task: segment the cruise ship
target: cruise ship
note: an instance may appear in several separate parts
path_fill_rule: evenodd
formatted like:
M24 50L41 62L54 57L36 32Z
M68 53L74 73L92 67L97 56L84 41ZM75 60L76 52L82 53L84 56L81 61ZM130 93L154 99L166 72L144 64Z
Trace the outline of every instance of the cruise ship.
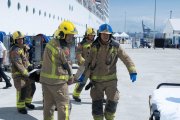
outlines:
M90 26L98 30L98 26L103 23L108 23L109 21L109 1L107 0L0 0L0 31L2 31L9 35L10 34L17 30L21 31L27 35L36 35L40 33L50 36L53 35L54 32L62 21L67 20L71 21L72 22L76 25L78 32L78 36L83 36L87 27Z
M78 31L78 35L76 35L75 44L73 47L80 41L81 41L85 32L87 27L92 27L98 29L99 25L103 23L109 23L109 4L108 0L0 0L0 41L2 41L7 49L8 51L10 48L11 40L11 36L13 32L17 30L23 32L27 36L25 40L30 42L26 43L30 46L34 43L33 47L33 53L31 62L35 65L39 65L42 58L44 47L44 43L39 35L44 35L48 37L47 39L44 38L47 44L49 37L51 37L62 21L66 20L70 21L74 23ZM5 68L9 69L10 66L9 59L6 59ZM72 58L73 63L75 63L75 55L73 55ZM75 48L71 49L75 52Z

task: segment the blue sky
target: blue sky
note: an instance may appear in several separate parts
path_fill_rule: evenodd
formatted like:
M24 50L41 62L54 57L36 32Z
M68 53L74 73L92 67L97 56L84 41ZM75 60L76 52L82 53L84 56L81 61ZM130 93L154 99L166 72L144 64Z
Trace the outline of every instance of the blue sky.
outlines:
M114 31L123 32L123 31L128 32L142 32L142 19L144 23L144 24L153 30L154 28L154 16L155 0L109 0L109 4L110 24L112 27ZM167 21L170 17L170 11L172 11L172 18L180 18L180 0L156 0L156 18L155 27L157 31L162 31ZM126 21L125 19L126 17Z

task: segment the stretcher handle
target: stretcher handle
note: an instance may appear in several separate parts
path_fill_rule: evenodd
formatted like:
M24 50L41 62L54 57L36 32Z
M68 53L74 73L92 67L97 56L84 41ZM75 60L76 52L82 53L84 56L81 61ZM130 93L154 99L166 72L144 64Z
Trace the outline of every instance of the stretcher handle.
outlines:
M158 89L162 86L180 86L180 83L162 83L158 85L156 89Z

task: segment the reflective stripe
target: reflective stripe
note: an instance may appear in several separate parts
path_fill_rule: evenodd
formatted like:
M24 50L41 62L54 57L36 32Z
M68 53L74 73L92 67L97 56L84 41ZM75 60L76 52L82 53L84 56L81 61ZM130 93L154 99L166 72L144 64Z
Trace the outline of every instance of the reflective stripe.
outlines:
M81 94L76 92L78 91L74 91L73 94L73 96L77 97L81 96L79 95Z
M28 71L25 69L23 72L23 76L24 75L28 75ZM22 73L20 72L15 72L12 74L17 75L21 75Z
M104 116L102 115L93 115L94 120L103 120Z
M56 67L57 67L55 63L57 63L55 61L55 57L57 53L58 55L58 51L59 50L55 49L50 43L46 45L49 50L51 50L52 54L51 58L52 56L51 60L52 58L52 68L51 73L47 74L49 73L41 72L41 76L52 79L57 79L64 80L68 81L69 77L69 75L61 75L59 76L55 74L56 72Z
M58 49L57 51L50 43L45 46L51 50L56 54L58 53Z
M131 73L136 71L135 66L132 66L127 69L131 72L129 73Z
M56 65L55 62L55 54L58 54L58 52L51 44L47 44L47 48L49 48L52 52L52 57L51 55L52 59L51 57L52 61L52 74L55 74Z
M109 120L114 120L115 116L115 113L107 112L107 110L104 114L106 119Z
M80 96L80 92L77 92L77 88L79 87L79 84L77 84L76 83L75 88L73 92L73 96L78 97Z
M23 50L24 49L19 49L18 52L20 55L24 53Z
M32 98L26 98L25 101L25 103L31 103L32 102Z
M97 48L96 47L92 47L94 48L91 48L93 52L97 52Z
M89 44L85 44L84 43L83 48L88 48L89 47L90 49L91 45L92 44L87 43Z
M110 54L112 54L116 49L113 47L110 49Z
M28 66L27 64L28 67L31 66L33 67L33 65L28 62Z
M69 120L69 105L67 103L65 106L65 117L66 115L65 120Z
M17 104L17 108L24 108L25 106L25 102L17 102L16 106Z
M115 72L114 74L105 76L96 76L92 75L91 79L95 81L102 80L109 80L116 79L117 78Z
M25 108L25 102L19 102L20 96L20 92L18 90L16 93L16 104L17 108Z
M79 60L79 62L81 65L84 64L85 60L82 56L81 56Z
M48 74L43 72L42 71L40 75L43 77L49 78L52 79L57 79L64 80L68 81L69 77L69 75L62 75L58 76L54 74L55 75L51 74Z
M20 72L16 72L13 74L17 75L22 74Z
M23 72L24 75L28 75L28 71L25 69Z

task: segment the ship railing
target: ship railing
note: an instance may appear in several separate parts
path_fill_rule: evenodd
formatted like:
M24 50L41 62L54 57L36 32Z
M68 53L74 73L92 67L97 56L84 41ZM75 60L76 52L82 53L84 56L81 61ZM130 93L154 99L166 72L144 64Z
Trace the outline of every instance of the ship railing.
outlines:
M97 4L95 3L91 0L76 0L78 3L82 5L88 10L102 20L106 20L105 19L107 15L105 17L105 15L100 5L101 4Z

